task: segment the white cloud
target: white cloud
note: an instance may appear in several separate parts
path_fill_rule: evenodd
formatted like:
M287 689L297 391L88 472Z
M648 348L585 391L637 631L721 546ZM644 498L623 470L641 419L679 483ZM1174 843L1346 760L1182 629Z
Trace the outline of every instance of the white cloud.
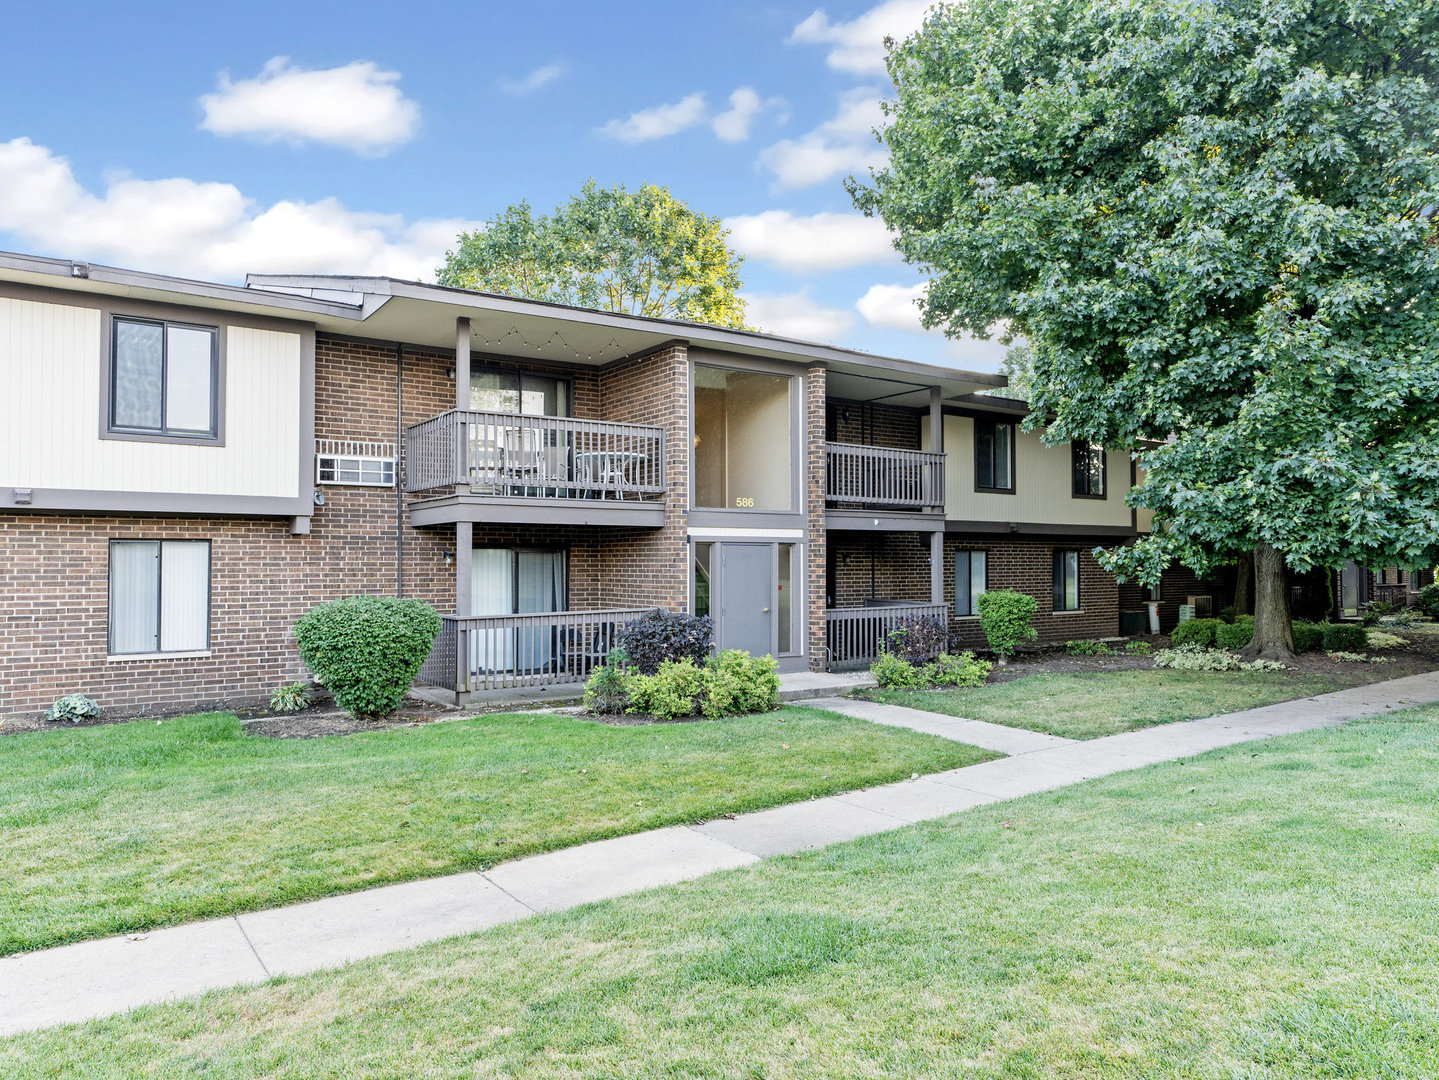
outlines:
M886 120L880 104L882 91L875 87L859 87L841 94L835 116L798 140L783 140L762 151L759 164L775 173L777 187L784 189L809 186L842 174L882 167L888 162L887 150L874 139L873 129L883 126Z
M853 314L845 309L828 307L812 299L806 291L786 294L743 293L746 304L746 319L749 324L761 330L779 335L814 341L835 342L841 339L853 323Z
M354 212L330 197L314 202L283 201L259 207L232 184L179 178L146 180L124 177L113 180L102 194L91 193L78 182L67 160L24 137L0 143L0 228L34 250L71 257L111 261L127 267L234 281L247 271L373 274L428 279L460 231L478 227L478 222L442 219L405 220L401 215Z
M763 99L752 87L742 87L735 90L730 96L731 109L715 116L712 121L712 127L716 135L724 141L737 142L747 140L752 121L763 112L771 109L782 110L786 103L780 98Z
M564 75L568 69L564 62L557 62L535 68L519 79L501 81L501 88L504 93L511 96L524 96L535 92Z
M925 332L920 323L920 311L918 303L927 291L927 282L910 286L883 284L872 285L856 303L856 308L868 323L875 326L907 331Z
M292 66L286 56L271 59L255 78L232 82L227 73L220 74L218 90L199 98L205 114L201 127L219 136L249 136L263 141L320 142L341 146L368 155L379 155L413 138L420 124L420 108L398 88L399 72L380 70L374 63L358 61L332 69L308 70Z
M694 93L676 102L638 111L623 119L610 120L599 128L600 133L623 142L636 143L670 136L702 122L706 113L704 94Z
M731 246L746 256L777 265L792 272L805 273L894 261L898 257L892 246L890 236L881 220L856 213L823 212L810 215L798 215L786 210L772 210L753 215L742 215L726 219L724 225L731 230Z
M831 22L824 9L818 9L795 27L789 39L789 43L830 45L827 62L831 68L861 75L883 74L885 70L884 38L903 40L920 28L933 0L886 0L848 22Z

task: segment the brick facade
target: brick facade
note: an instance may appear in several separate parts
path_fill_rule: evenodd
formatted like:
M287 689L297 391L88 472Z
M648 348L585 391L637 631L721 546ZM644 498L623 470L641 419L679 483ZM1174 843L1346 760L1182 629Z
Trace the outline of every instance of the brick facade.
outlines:
M880 404L839 400L829 400L824 417L832 441L861 445L903 449L925 449L921 444L921 413L915 410Z

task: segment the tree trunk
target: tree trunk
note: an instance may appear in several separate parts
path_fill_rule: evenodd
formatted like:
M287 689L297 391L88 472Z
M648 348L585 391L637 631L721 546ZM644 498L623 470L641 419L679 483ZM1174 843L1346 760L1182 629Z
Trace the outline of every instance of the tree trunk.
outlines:
M1282 554L1270 545L1262 543L1256 547L1254 555L1255 583L1255 628L1252 641L1243 654L1246 660L1261 659L1287 661L1295 658L1291 616L1289 575Z
M1245 553L1239 560L1236 566L1236 576L1234 606L1235 615L1254 615L1253 597L1254 553Z

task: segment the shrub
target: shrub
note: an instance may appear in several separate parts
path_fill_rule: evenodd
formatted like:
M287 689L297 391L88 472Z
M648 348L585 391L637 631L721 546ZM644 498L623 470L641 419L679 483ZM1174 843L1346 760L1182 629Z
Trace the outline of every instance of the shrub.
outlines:
M354 596L317 605L299 619L294 628L301 657L313 673L329 689L338 705L355 717L385 716L398 707L430 652L443 624L440 617L429 605L419 600L388 597Z
M1401 628L1413 626L1425 618L1417 609L1401 609L1391 615L1381 617L1379 625Z
M1361 624L1366 627L1374 626L1380 622L1381 618L1394 615L1400 609L1393 604L1380 600L1373 600L1366 605L1361 616Z
M1177 646L1190 644L1205 647L1211 647L1215 645L1219 627L1225 625L1220 620L1211 618L1194 618L1178 624L1171 634L1171 645Z
M1336 650L1327 652L1328 659L1340 662L1353 663L1363 663L1368 662L1369 658L1364 654L1343 650Z
M1236 619L1236 614L1234 606L1229 605L1222 608L1218 613L1217 617L1222 621L1226 623L1233 623Z
M664 660L654 675L635 674L630 677L628 711L634 713L648 713L662 720L691 715L697 712L697 699L703 689L703 672L688 655L680 660Z
M1296 619L1292 624L1295 652L1302 653L1318 651L1322 647L1324 630L1322 624L1317 624Z
M58 698L44 714L45 718L52 721L66 721L77 724L85 720L99 718L101 711L96 701L83 694L72 694Z
M1439 581L1419 590L1417 597L1417 607L1431 618L1439 620Z
M982 593L977 599L981 627L992 649L1004 664L1020 643L1034 639L1038 636L1030 622L1039 605L1033 596L1012 590L993 590Z
M1333 623L1324 625L1322 633L1322 646L1326 652L1345 651L1359 653L1367 649L1367 633L1363 626L1350 623Z
M702 673L702 700L700 710L706 717L712 719L730 715L772 711L779 703L778 662L770 655L755 657L741 650L725 650L708 662Z
M1104 642L1091 640L1073 640L1066 643L1067 653L1073 656L1108 656L1113 654L1113 650Z
M913 616L901 619L894 630L887 635L886 649L912 664L923 664L931 661L946 650L948 631L945 622L932 616Z
M927 665L923 672L929 682L939 686L962 687L974 687L983 685L992 669L992 663L979 659L970 650L954 655L941 653L932 664Z
M594 669L586 683L584 693L584 705L591 712L599 714L622 714L630 704L630 686L631 676L625 667L627 656L623 649L616 648L610 651L603 664Z
M710 616L697 617L686 614L656 610L625 626L617 637L631 663L645 676L654 676L665 661L691 660L694 666L704 665L709 656L713 639L713 622Z
M303 681L290 684L285 684L273 691L269 699L269 707L273 712L284 713L293 713L301 711L310 705L311 701L309 688Z
M870 671L879 686L888 689L924 689L928 684L928 678L922 666L914 665L892 652L882 652L871 665Z
M1378 630L1370 630L1367 634L1367 645L1369 649L1384 650L1408 646L1411 641L1397 635Z
M1125 643L1124 650L1125 654L1146 656L1151 654L1153 647L1149 641L1141 640L1132 640Z
M1235 651L1245 648L1252 641L1254 630L1254 620L1252 616L1239 616L1231 623L1222 623L1216 628L1215 644L1218 648Z
M1218 649L1212 649L1190 643L1155 653L1154 667L1176 670L1212 672L1247 671L1285 671L1285 665L1277 661L1261 660L1244 663L1236 653Z

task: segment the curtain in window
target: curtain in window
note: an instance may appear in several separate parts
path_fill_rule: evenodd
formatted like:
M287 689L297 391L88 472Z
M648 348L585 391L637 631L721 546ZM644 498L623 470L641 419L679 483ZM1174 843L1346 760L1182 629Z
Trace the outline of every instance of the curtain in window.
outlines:
M159 647L161 651L200 651L208 648L210 569L209 543L202 541L166 541L162 543L160 595L160 626Z
M117 542L110 545L109 650L112 654L156 652L159 647L159 610L157 601L159 585L159 542Z
M472 552L471 615L506 615L514 612L512 551L507 548L475 548ZM471 633L471 667L476 672L512 670L513 634L509 629L490 629Z
M560 551L521 550L517 552L517 611L524 613L552 612L563 610L565 594L565 553ZM550 667L558 646L556 629L551 626L531 626L516 631L516 659L520 668L527 671L543 671Z
M162 427L161 389L164 358L163 339L164 329L161 325L116 319L113 325L115 337L115 366L112 409L113 423L121 427L158 430Z

